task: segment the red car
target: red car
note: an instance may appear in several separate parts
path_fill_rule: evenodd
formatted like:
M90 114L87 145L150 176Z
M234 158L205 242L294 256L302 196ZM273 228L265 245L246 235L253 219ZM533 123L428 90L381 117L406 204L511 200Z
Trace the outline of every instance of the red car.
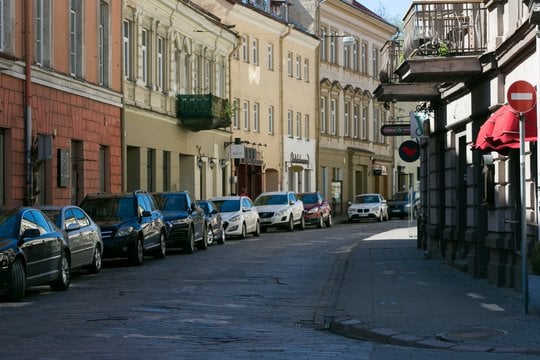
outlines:
M305 225L310 224L315 225L319 228L322 228L324 224L327 227L331 227L333 224L332 216L332 212L330 204L325 200L318 190L317 192L310 192L302 193L298 194L299 199L302 200L304 208L304 215Z

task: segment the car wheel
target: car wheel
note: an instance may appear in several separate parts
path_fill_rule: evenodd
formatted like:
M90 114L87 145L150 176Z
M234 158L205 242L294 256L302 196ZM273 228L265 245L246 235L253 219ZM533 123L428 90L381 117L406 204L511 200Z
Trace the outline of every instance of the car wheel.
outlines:
M379 216L377 220L378 222L382 222L383 220L383 213L381 209Z
M305 230L305 220L303 214L302 215L300 220L299 229L300 230L302 231Z
M138 236L136 240L135 246L131 249L128 259L130 264L134 266L138 266L142 265L143 261L144 253L143 242L140 236Z
M220 236L217 240L217 243L220 244L225 244L226 240L225 229L224 231L223 224L220 229Z
M289 218L289 220L287 226L287 231L292 232L294 229L294 223L292 215L292 213Z
M187 238L186 238L182 247L182 252L185 253L190 254L194 252L195 248L194 234L193 231L192 227L190 226L188 230Z
M245 223L243 223L242 226L240 237L240 239L246 239L247 235L247 232Z
M261 232L260 222L258 220L256 223L256 228L253 234L255 237L259 237Z
M323 215L319 216L317 220L318 220L316 226L318 228L322 228L324 224L323 217L321 216Z
M207 246L209 246L213 244L214 242L214 234L210 225L207 226L207 231L206 238Z
M203 232L203 239L196 243L196 248L199 250L206 250L208 246L208 230L204 231ZM205 229L207 229L207 225L205 223Z
M99 245L96 245L94 249L93 258L91 265L87 268L87 272L91 274L95 274L100 272L102 268L102 258L101 249Z
M24 267L22 261L18 258L16 258L11 266L9 274L9 288L8 292L6 296L6 300L10 302L17 302L21 300L24 296L26 288L26 276Z
M326 227L332 227L333 225L333 219L332 214L328 214L328 216L326 222Z
M65 251L61 255L59 263L59 267L58 269L59 273L57 278L54 282L49 285L53 291L64 291L68 289L70 284L70 264L69 259Z
M166 245L165 236L164 232L161 232L160 235L159 246L154 255L154 258L157 259L161 259L165 258L166 254Z

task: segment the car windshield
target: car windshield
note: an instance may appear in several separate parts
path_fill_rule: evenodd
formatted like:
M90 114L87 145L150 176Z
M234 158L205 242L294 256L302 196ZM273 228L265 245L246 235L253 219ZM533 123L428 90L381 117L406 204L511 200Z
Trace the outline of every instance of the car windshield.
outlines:
M394 195L392 199L394 201L408 201L408 192L402 192L394 194Z
M17 215L13 212L5 211L1 211L3 212L0 212L0 237L16 237L17 230L16 232L15 228L16 221Z
M357 203L363 204L364 203L378 203L379 201L379 197L375 195L357 195L354 202Z
M138 216L135 212L134 199L131 197L122 197L100 198L88 199L84 200L81 206L94 221L121 220Z
M314 204L318 202L318 199L317 194L313 193L308 193L304 194L299 194L299 198L305 203L308 204Z
M43 213L45 213L49 219L51 219L55 224L57 226L60 228L62 228L61 221L61 215L60 217L61 212L60 210L44 209L42 209Z
M173 211L175 210L180 211L187 211L187 203L185 194L161 194L155 196L158 208L161 210L168 211L166 210Z
M288 204L287 194L276 194L274 195L262 195L258 197L255 201L255 205L257 206L266 205L279 205Z
M240 210L240 200L238 199L231 200L233 199L229 200L218 200L214 201L214 202L217 207L219 212L236 212Z

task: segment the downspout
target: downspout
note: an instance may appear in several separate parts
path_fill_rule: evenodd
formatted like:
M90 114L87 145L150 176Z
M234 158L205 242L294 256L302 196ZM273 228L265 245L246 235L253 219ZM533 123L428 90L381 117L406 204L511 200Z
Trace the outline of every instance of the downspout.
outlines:
M280 119L279 123L281 127L280 132L280 165L283 169L280 182L279 190L283 190L283 184L285 176L286 167L284 157L284 114L283 103L284 105L283 96L284 81L283 78L284 74L283 55L283 40L291 34L292 25L288 23L287 29L284 33L280 35L279 42L279 55L281 56L279 60L279 100Z
M25 80L23 104L24 110L24 128L25 132L24 136L25 144L25 188L24 205L32 205L33 201L33 185L32 187L33 177L32 150L32 120L31 97L32 86L31 81L31 67L33 55L32 40L32 32L31 28L32 24L32 17L33 1L29 0L25 0L25 6L26 10L24 20L25 63Z
M228 56L228 70L227 68L228 76L228 92L229 104L234 111L232 115L234 118L238 109L234 108L234 100L232 97L232 89L231 80L232 76L231 71L231 67L232 59L234 54L240 46L239 36L240 35L236 34L236 41L235 45L231 51ZM233 193L238 194L239 192L238 185L238 181L236 184L236 188L233 192L234 184L234 179L233 174L235 174L236 170L234 162L234 159L230 159L229 155L230 165L230 169L229 180L230 186L229 193ZM230 136L229 145L224 147L224 152L230 151L230 146L234 143L233 136L233 125L231 122L230 129Z

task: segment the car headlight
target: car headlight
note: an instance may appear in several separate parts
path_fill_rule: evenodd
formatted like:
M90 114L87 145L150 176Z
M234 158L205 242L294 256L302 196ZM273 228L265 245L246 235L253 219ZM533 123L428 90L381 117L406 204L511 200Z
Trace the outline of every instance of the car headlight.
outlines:
M320 209L316 207L311 209L308 211L308 214L313 214L318 212L319 210Z
M228 220L231 222L238 222L240 219L240 215L236 215L232 217Z
M410 208L410 204L405 204L404 207L405 208L407 209Z
M121 237L130 235L133 231L135 229L131 226L126 226L128 227L123 227L121 228L117 231L115 236L117 237Z
M284 209L276 212L276 216L280 216L284 215L289 211L286 209Z
M371 209L373 210L371 211L376 212L380 210L380 207L375 207Z
M171 224L174 225L179 225L189 223L189 218L184 218L180 219L175 219L170 221Z

